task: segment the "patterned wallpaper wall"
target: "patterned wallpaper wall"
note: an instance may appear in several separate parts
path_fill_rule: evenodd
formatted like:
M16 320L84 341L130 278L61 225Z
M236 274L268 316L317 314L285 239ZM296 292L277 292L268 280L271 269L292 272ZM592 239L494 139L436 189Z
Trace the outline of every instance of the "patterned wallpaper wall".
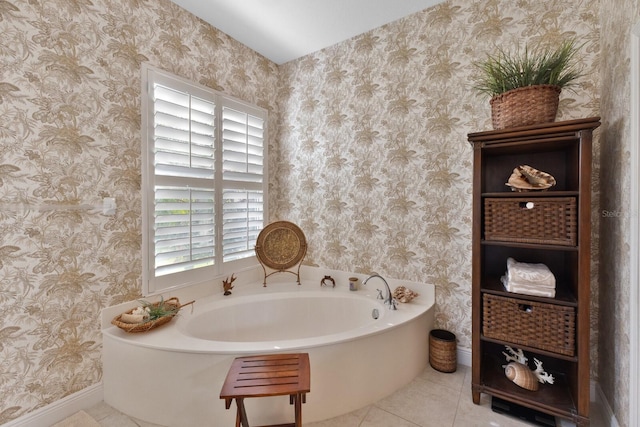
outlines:
M0 165L0 391L0 425L101 380L98 312L102 307L137 298L141 291L140 144L139 67L144 61L267 108L270 112L270 218L294 220L303 228L310 244L308 259L314 264L333 269L379 273L393 277L436 283L438 325L456 332L461 349L470 347L470 256L471 150L465 139L468 132L490 129L488 101L471 92L472 62L497 45L510 47L519 42L551 42L567 35L576 35L586 42L582 52L587 73L576 93L562 93L560 120L599 115L599 0L452 0L296 61L278 67L165 0L8 0L0 4ZM116 197L119 209L113 218L101 215L102 197ZM597 274L597 249L594 258L594 280ZM597 210L597 185L593 203Z
M618 356L630 354L630 329L639 325L629 325L630 313L630 287L639 285L630 283L629 254L629 233L630 221L637 220L638 212L628 212L630 189L630 145L637 142L631 140L629 119L630 91L630 36L632 27L640 21L640 1L636 0L601 0L601 24L602 28L601 53L602 92L601 109L604 120L601 135L601 210L611 214L602 215L600 231L600 278L602 289L599 300L600 338L598 347L599 359L599 383L621 426L629 426L630 358Z
M466 133L491 129L489 101L472 91L473 63L498 46L512 48L519 44L553 43L567 36L576 36L585 43L582 52L585 75L575 93L564 91L558 121L599 115L599 1L452 0L280 67L284 88L278 93L282 115L277 186L285 201L274 208L277 217L298 220L311 242L307 258L316 264L341 270L372 271L394 277L436 284L437 324L457 334L459 348L471 348L471 207L472 153ZM594 232L597 236L597 189L594 185ZM594 252L594 290L597 278L597 248ZM594 309L593 330L598 330Z
M140 65L144 61L269 109L271 129L276 127L277 112L274 108L278 81L276 65L166 0L8 0L0 4L0 285L0 425L97 382L101 379L101 339L98 317L101 308L141 296L141 242ZM102 216L102 197L115 197L118 205L116 216Z

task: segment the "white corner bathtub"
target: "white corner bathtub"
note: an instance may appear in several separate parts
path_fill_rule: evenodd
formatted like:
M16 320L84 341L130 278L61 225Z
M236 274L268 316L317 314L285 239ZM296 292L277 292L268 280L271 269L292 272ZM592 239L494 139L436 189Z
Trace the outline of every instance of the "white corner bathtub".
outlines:
M355 292L348 290L348 278L354 274L306 268L299 286L285 275L275 275L264 288L261 281L235 287L231 296L219 294L197 299L193 307L185 306L175 320L155 330L139 334L129 334L113 326L103 328L103 381L105 402L129 416L164 426L232 426L235 422L235 405L228 411L218 395L234 357L270 353L308 352L311 364L311 390L303 407L303 422L311 422L331 418L374 403L408 383L425 368L428 362L428 333L433 328L434 286L387 279L392 289L403 284L421 295L408 304L399 304L397 311L391 311L375 298L378 289L385 289L381 280L375 278ZM250 423L255 425L290 422L293 418L293 408L285 396L245 400ZM336 288L322 287L318 284L325 273L336 279Z

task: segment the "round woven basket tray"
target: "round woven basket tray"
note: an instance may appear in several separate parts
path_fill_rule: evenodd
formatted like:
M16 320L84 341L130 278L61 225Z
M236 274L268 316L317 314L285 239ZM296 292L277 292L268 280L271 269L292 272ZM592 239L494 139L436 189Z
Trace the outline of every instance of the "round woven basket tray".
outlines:
M181 307L179 300L175 296L165 301L152 304L153 307L162 304L169 309L171 307L175 308L175 312L171 314L149 321L141 323L126 323L121 321L122 314L115 317L111 322L114 325L128 332L134 333L139 332L145 332L154 329L171 321L178 312ZM136 309L132 309L124 313L131 314Z

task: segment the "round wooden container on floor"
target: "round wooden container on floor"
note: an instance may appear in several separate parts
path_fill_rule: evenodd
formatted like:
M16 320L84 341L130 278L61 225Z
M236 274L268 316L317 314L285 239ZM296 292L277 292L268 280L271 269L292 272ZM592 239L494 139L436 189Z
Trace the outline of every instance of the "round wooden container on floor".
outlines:
M450 373L455 372L457 368L457 360L456 337L453 333L445 330L435 329L430 332L429 339L429 361L431 366L435 369L441 372Z

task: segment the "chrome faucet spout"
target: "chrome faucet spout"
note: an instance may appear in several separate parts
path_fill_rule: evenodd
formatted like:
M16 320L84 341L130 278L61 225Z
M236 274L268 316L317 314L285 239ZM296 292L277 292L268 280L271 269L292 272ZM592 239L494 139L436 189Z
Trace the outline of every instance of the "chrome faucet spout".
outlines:
M388 309L396 310L397 308L396 300L394 299L388 283L381 275L377 274L371 274L363 283L365 286L369 280L376 277L382 280L385 285L386 289L386 296L384 299L384 303L390 308Z

